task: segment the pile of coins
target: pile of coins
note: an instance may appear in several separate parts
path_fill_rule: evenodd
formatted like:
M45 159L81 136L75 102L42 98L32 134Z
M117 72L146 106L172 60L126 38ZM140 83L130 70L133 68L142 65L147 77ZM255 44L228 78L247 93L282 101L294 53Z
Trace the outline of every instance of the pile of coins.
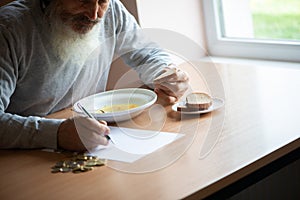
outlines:
M52 173L60 173L58 172L65 173L69 172L78 173L90 171L95 167L97 167L105 165L105 160L97 158L96 156L92 156L84 154L80 154L75 156L69 160L60 161L55 164L56 165L52 167Z

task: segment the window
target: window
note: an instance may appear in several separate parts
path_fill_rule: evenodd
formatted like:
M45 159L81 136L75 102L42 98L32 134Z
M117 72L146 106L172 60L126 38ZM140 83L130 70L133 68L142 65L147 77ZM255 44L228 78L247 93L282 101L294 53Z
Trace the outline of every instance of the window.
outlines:
M261 59L300 62L300 0L203 0L204 14L208 47L208 50L211 56L237 57Z

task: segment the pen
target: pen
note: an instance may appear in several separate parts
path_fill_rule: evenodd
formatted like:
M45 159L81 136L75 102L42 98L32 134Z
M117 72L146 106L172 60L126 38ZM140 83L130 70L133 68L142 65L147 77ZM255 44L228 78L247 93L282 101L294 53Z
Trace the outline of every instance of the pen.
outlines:
M78 108L88 116L88 117L96 120L93 115L88 112L80 103L77 103ZM114 145L114 143L111 138L107 135L105 135L103 136L107 138L107 140L110 140Z

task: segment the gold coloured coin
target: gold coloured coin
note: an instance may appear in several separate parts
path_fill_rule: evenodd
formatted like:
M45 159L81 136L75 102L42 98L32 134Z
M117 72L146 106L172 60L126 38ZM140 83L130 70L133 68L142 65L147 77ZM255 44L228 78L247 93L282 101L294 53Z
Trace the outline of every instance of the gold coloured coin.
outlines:
M75 156L69 160L61 161L57 162L51 169L52 169L51 173L60 173L58 172L65 173L69 172L78 173L85 172L89 171L93 169L93 167L97 167L105 165L105 160L99 159L98 157L84 154L75 155Z

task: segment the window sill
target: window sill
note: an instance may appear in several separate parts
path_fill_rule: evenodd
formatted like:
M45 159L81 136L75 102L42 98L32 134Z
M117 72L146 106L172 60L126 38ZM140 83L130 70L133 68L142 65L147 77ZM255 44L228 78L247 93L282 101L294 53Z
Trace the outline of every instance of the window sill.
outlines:
M295 62L277 61L258 60L254 59L246 59L236 58L218 57L204 57L200 59L200 61L205 62L213 62L217 64L234 64L245 65L260 66L279 67L283 67L300 69L299 64L300 63Z

